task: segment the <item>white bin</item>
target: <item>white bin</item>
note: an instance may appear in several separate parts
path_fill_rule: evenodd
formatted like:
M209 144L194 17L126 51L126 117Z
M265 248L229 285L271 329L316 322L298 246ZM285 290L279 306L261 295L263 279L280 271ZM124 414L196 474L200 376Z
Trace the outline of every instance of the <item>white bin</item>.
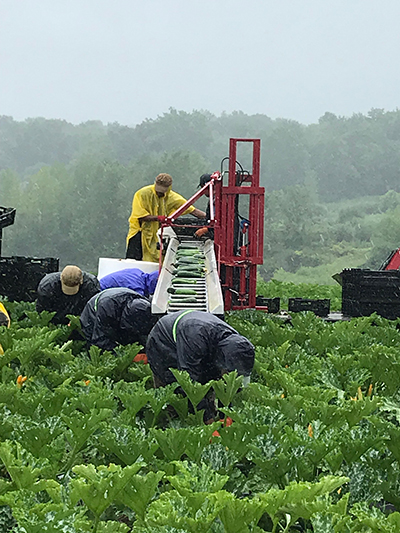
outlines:
M159 264L154 262L139 261L132 259L99 258L97 278L100 279L105 276L111 273L128 268L137 268L147 273L155 271L159 269Z

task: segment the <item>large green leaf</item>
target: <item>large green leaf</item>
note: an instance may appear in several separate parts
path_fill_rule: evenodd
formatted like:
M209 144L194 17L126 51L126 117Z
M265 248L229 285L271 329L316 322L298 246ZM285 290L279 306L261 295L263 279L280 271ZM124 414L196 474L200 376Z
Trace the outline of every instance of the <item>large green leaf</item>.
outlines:
M78 476L71 480L71 500L74 505L81 499L85 504L94 514L97 518L101 517L102 513L116 500L132 478L144 464L142 463L138 463L123 468L117 465L111 464L107 466L101 465L96 468L93 464L85 465L77 465L72 470Z

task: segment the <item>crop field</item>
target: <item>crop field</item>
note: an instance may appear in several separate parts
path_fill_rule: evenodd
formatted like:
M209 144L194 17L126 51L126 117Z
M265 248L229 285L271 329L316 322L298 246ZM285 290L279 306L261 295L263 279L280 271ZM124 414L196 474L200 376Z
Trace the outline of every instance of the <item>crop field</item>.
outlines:
M0 531L19 533L63 533L188 532L192 533L299 532L329 533L376 532L399 533L400 524L400 425L400 321L389 321L375 315L330 324L312 313L295 313L289 323L257 311L244 311L228 314L227 321L256 346L256 362L250 384L243 389L241 379L232 372L221 381L202 385L191 382L186 373L176 372L177 384L154 390L150 366L133 360L142 348L136 345L117 348L115 355L92 347L89 353L72 332L80 327L78 318L71 317L71 326L56 327L50 324L51 313L36 314L31 303L7 303L12 321L11 328L0 327L0 342L5 352L0 358L1 377L0 396ZM204 426L202 412L195 407L212 386L220 405L220 421Z

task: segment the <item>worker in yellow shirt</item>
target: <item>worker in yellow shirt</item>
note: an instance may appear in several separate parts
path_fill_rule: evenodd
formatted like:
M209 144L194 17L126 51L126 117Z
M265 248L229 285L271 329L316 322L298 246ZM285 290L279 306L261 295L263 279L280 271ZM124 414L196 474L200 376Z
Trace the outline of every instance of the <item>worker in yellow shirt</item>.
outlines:
M159 253L157 249L157 232L159 228L159 224L186 202L185 198L172 190L172 177L168 174L162 173L157 176L153 185L146 186L138 190L133 197L132 210L129 220L129 231L127 237L127 243L126 258L154 262L158 262L159 258ZM183 214L191 214L198 218L205 218L207 214L191 205Z
M5 326L10 327L10 318L3 304L0 301L0 326ZM4 351L0 343L0 355L4 355Z

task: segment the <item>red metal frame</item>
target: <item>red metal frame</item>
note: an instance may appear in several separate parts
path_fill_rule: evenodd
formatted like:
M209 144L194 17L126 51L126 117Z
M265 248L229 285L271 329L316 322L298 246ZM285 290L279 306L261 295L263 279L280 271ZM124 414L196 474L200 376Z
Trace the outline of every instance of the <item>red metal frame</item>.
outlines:
M210 199L215 198L215 211L214 203L210 200L210 218L208 225L214 228L214 241L218 266L222 277L221 284L224 291L225 310L256 308L256 295L257 265L263 264L264 214L264 199L265 189L259 186L260 174L260 139L234 139L230 140L229 156L228 185L224 186L221 174L217 172L211 175L211 180L198 191L182 206L167 218L165 225L173 225L176 219L191 205L208 190ZM241 176L241 185L236 185L237 173L237 149L239 143L252 143L252 172ZM243 243L235 252L235 202L243 195L249 195L248 212L244 218L250 223L243 222L241 230ZM160 267L161 265L161 250L160 252Z
M256 308L256 295L257 265L263 264L264 212L264 188L259 186L260 174L260 139L230 139L228 186L222 186L221 194L216 196L216 204L217 220L221 221L215 225L214 234L214 240L216 245L220 246L220 264L224 266L225 278L222 282L225 300L225 310L251 308ZM251 223L243 225L242 233L249 244L242 245L235 254L235 200L242 195L249 195L248 214L245 218ZM242 181L245 185L237 186L236 182L237 160L237 149L239 143L252 143L253 152L252 163L252 172L246 176L242 176Z
M393 251L391 255L387 261L387 264L384 266L383 270L399 270L400 266L400 248L394 251Z

